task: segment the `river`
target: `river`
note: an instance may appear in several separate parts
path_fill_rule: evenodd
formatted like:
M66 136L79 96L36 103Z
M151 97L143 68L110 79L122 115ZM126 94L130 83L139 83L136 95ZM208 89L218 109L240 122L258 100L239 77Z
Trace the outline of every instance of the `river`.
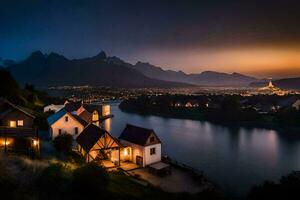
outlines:
M293 170L300 170L300 137L296 138L287 137L275 130L256 128L250 128L252 129L227 127L210 123L191 120L176 119L153 116L144 116L122 112L117 105L112 105L111 110L115 117L104 122L105 127L113 136L118 137L127 123L129 123L147 128L152 128L157 134L162 142L163 154L169 155L172 158L196 168L203 170L210 180L219 186L231 199L235 199L244 197L253 185L262 183L265 179L276 180Z

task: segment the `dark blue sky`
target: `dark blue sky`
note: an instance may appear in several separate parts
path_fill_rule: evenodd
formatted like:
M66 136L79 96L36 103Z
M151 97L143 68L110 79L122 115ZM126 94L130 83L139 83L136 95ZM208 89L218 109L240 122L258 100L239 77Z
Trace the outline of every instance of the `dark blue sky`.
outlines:
M283 55L290 51L289 57L282 57L282 59L294 59L291 55L300 50L300 3L291 0L267 1L262 0L242 1L233 1L211 0L207 1L147 0L112 0L102 1L56 0L48 1L36 0L6 1L0 0L0 57L20 60L29 55L32 51L41 50L46 53L53 51L60 53L70 58L93 56L103 49L110 55L116 55L130 62L134 62L138 60L146 61L176 69L182 69L189 72L194 72L209 69L223 71L232 71L236 66L247 67L246 72L255 62L248 65L231 61L234 57L239 56L242 61L245 55L226 55L238 50L246 55L251 50L255 50L259 60L259 52L274 49L278 54ZM224 58L224 64L213 60ZM272 62L279 62L273 59Z

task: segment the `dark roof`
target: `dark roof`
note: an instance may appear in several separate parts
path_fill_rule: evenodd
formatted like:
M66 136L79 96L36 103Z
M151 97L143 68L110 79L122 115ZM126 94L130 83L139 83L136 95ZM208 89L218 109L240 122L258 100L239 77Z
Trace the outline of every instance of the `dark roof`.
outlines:
M93 113L95 111L97 111L100 116L102 113L102 105L88 104L84 104L83 106L88 112Z
M83 119L77 115L71 114L76 120L84 126L84 127L88 125L88 122L87 122Z
M92 114L86 110L85 110L78 115L80 117L87 122L91 122L92 120Z
M91 149L97 142L101 137L107 133L108 133L106 130L102 129L97 126L93 124L89 124L80 134L76 139L77 143L87 152L89 152Z
M298 99L296 96L291 96L293 97L285 98L284 100L280 100L278 103L279 106L283 107L287 107L292 106L292 104L296 102Z
M148 129L136 126L129 124L127 124L125 128L119 137L119 139L128 141L129 142L143 146L146 144L147 140L150 136L152 134L156 135L153 129ZM157 135L156 137L158 138Z
M68 113L74 118L85 127L88 123L84 120L78 116L76 115L74 115L68 112L63 108L64 109L62 109L59 111L55 113L47 118L48 124L51 125L61 118L62 117L67 113Z
M33 110L23 107L16 105L12 103L5 99L0 99L1 109L1 111L0 116L2 117L6 115L8 113L14 109L16 109L23 113L32 118L35 118L35 112Z
M82 103L83 102L78 102L80 101L76 102L72 102L65 104L65 107L64 107L67 112L72 112L76 111L81 107Z

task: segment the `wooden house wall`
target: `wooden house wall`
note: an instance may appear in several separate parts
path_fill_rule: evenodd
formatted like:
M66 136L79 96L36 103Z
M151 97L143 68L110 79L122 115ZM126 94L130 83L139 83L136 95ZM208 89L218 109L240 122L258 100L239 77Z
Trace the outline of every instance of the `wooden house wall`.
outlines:
M28 128L32 128L34 124L34 119L31 117L20 111L16 109L13 110L5 115L2 119L2 126L9 126L11 121L23 120L23 125L22 127Z

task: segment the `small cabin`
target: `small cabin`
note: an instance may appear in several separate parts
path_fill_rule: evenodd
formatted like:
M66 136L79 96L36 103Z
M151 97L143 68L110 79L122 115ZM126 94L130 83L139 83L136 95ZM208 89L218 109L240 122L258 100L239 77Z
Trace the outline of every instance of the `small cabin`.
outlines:
M13 104L10 102L6 100L0 100L0 126L4 126L14 128L20 127L21 128L32 128L34 124L34 120L35 118L34 113L32 110Z
M38 130L34 126L34 122L35 118L34 111L14 104L5 99L0 99L0 149L5 152L10 152L34 155L39 152L39 143Z
M140 166L144 167L161 161L161 156L162 152L161 147L161 142L156 134L153 129L148 129L136 126L129 124L127 124L125 128L119 137L120 142L124 146L121 151L121 160L128 160Z
M106 166L111 166L120 165L120 149L121 147L118 141L113 137L105 130L100 128L93 124L89 124L82 132L77 138L76 141L78 145L78 150L83 157L84 157L87 162L98 162L102 163Z

